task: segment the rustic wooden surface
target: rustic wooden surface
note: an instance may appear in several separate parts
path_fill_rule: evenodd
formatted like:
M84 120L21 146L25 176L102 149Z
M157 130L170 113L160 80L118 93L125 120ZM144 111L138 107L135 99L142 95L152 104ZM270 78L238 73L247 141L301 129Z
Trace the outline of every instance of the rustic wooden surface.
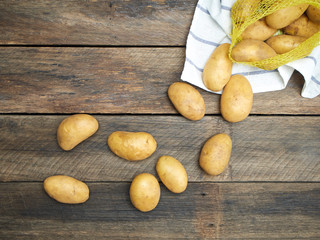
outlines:
M149 0L105 1L101 0L71 1L44 0L20 1L2 0L0 7L0 239L320 239L320 96L313 99L302 98L300 94L304 83L303 77L296 71L283 91L255 94L251 115L243 122L232 124L222 120L219 109L220 96L199 90L206 102L206 116L200 121L192 122L179 115L167 97L167 90L170 84L180 80L185 54L185 45L194 10L197 4L196 0ZM187 170L189 181L187 190L181 194L172 194L161 183L161 199L156 209L148 213L139 212L131 205L128 193L131 181L135 175L146 171L156 176L155 163L161 155L172 155L181 161ZM138 162L129 162L119 158L110 151L106 143L108 135L116 130L147 131L154 136L158 144L157 151L148 159ZM73 113L91 113L99 120L100 127L97 133L68 153L60 149L56 140L56 130L61 120ZM229 165L225 172L215 177L208 176L199 168L198 160L201 147L208 138L220 132L229 133L233 141L233 149ZM65 174L86 182L90 189L90 198L86 203L78 205L61 204L50 198L43 190L42 183L45 178L56 174Z

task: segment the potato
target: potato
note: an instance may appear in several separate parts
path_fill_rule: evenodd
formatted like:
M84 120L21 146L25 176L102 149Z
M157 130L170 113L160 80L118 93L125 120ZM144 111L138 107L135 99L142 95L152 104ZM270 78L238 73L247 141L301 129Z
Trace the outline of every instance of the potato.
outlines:
M286 34L308 38L310 37L319 31L320 31L320 24L315 23L309 20L307 16L303 14L302 16L292 23L283 29Z
M281 29L287 26L300 17L305 11L307 9L309 5L307 4L298 4L300 5L296 5L280 9L271 14L267 16L266 17L266 22L271 28L280 29Z
M270 58L276 56L276 52L269 46L264 42L259 40L247 39L240 41L239 43L234 46L231 52L231 56L235 61L240 62L252 62Z
M199 162L201 167L207 174L215 176L221 174L227 166L231 155L232 145L232 141L228 134L220 133L210 138L204 145L201 151Z
M242 36L241 34L242 39L252 39L264 41L274 35L277 30L268 26L266 23L265 18L263 18L250 25L243 31Z
M130 194L130 199L134 207L143 212L147 212L153 210L157 205L160 199L160 186L158 180L151 174L147 173L143 173L138 175L133 179L133 180L131 184L129 192Z
M307 39L305 37L286 35L280 35L272 37L266 41L267 44L277 52L275 53L282 54L291 51L304 41Z
M251 110L253 101L253 94L251 86L248 80L244 76L240 75L233 75L227 84L221 96L220 105L221 113L224 119L230 122L238 122L244 120L249 114Z
M320 24L320 9L314 6L310 5L307 10L306 13L309 19L314 22Z
M185 169L183 165L176 159L170 156L163 156L158 159L156 166L156 170L162 182L171 192L178 193L182 193L186 189L188 182L188 177Z
M217 47L213 52L210 57L207 61L204 68L202 77L204 85L209 89L213 91L221 91L230 78L232 70L232 62L229 58L228 53L229 55L229 50L230 44L228 43L224 43Z
M97 120L93 117L87 114L76 114L71 116L70 116L63 120L60 124L57 130L57 138L59 146L64 150L68 151L72 149L77 145L94 134L98 129L99 125Z
M134 132L120 131L116 131L109 135L107 142L110 149L114 153L118 156L127 160L134 161L142 160L147 158L152 155L155 151L157 147L157 143L151 134L144 132Z
M168 94L169 98L178 112L186 118L190 120L200 120L205 114L205 104L203 99L201 95L195 88L188 84L183 82L178 82L171 84L168 90Z
M82 203L87 201L89 197L89 190L88 186L84 183L74 178L68 176L60 175L55 175L57 176L52 176L45 179L44 182L44 189L49 196L57 201L62 203L73 204L77 204Z

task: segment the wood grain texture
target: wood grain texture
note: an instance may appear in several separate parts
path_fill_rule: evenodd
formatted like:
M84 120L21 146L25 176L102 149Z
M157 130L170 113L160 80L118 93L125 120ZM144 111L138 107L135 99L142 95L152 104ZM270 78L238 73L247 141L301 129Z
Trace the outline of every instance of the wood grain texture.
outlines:
M155 167L157 159L163 155L170 155L181 161L185 167L191 182L208 181L320 181L320 117L277 117L259 116L249 117L245 121L235 124L231 124L225 121L219 116L208 116L199 121L194 122L179 116L131 116L127 115L113 116L95 116L99 122L100 128L96 134L68 152L61 150L57 144L56 131L59 124L67 116L25 116L4 115L0 117L0 181L41 181L50 175L61 174L69 175L88 181L130 181L137 173L148 172L155 174ZM132 162L119 158L110 151L107 145L107 137L114 131L118 130L131 131L145 131L153 135L158 145L156 152L146 160L136 162ZM205 174L200 168L198 162L200 151L204 143L212 136L222 132L229 134L233 142L233 148L228 168L221 175L214 177Z
M172 194L161 185L161 199L155 210L147 213L140 212L131 205L128 194L130 183L88 183L91 193L89 200L85 203L80 205L69 205L59 203L47 196L43 190L42 183L0 183L0 228L1 236L7 239L138 239L313 239L320 238L320 183L288 183L284 184L274 183L191 183L183 194Z
M167 89L172 83L180 80L184 62L184 48L66 48L0 47L0 113L77 113L81 112L94 113L133 113L137 114L144 113L173 114L177 113L167 96ZM284 91L256 94L255 93L252 114L320 114L320 98L309 99L303 98L300 94L304 81L301 75L295 73ZM205 100L207 114L220 114L219 105L220 95L213 94L199 89Z
M128 0L124 1L118 0L94 0L82 1L72 0L68 1L48 0L14 1L8 0L4 0L0 2L1 15L0 13L0 44L68 45L170 45L185 45L188 32L196 4L197 0L142 0Z

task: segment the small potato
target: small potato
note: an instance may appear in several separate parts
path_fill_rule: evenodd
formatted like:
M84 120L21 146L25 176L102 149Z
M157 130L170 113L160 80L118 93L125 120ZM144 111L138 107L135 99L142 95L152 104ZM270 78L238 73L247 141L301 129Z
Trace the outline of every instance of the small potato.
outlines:
M209 139L204 145L201 151L199 162L201 167L207 174L215 176L221 174L227 166L231 155L232 145L232 141L230 137L226 133L222 133L214 136Z
M263 18L250 25L243 31L242 36L241 34L242 39L252 39L264 41L274 35L277 30L268 26L266 23L265 18Z
M282 54L288 52L292 50L298 46L304 41L307 39L305 37L286 35L280 35L272 37L266 41L267 44L277 52L275 53Z
M186 189L188 182L188 177L185 169L183 165L176 159L170 156L163 156L158 159L158 161L156 165L156 171L164 185L172 192L177 193L182 193Z
M147 158L152 155L155 151L157 147L157 143L151 134L144 132L136 132L116 131L109 135L108 140L108 145L112 152L118 156L127 160L134 161L142 160Z
M89 197L89 190L88 186L84 183L74 178L68 176L60 175L55 175L57 176L52 176L45 179L44 184L44 189L49 196L57 201L62 203L73 204L77 204L82 203L87 201Z
M314 22L320 24L320 9L314 6L310 5L307 10L306 13L309 19Z
M153 210L157 205L160 199L160 186L158 180L151 174L147 173L143 173L138 175L133 179L133 180L131 184L129 192L130 196L130 199L134 207L143 212L147 212Z
M320 31L320 24L315 23L309 20L307 16L303 14L302 16L292 23L283 29L286 34L308 38L310 37L319 31Z
M68 151L72 149L77 145L94 134L98 129L99 125L97 120L93 117L87 114L76 114L71 116L70 116L63 120L60 124L57 131L57 138L59 146L64 150Z
M221 91L230 78L232 70L232 61L230 60L228 55L229 51L230 44L228 43L224 43L219 46L215 49L206 63L204 68L202 77L204 85L209 89L213 91Z
M228 83L224 89L223 94L222 92L220 103L221 113L224 119L230 122L239 122L245 119L249 114L251 110L253 102L253 94L251 86L248 80L244 76L240 75L233 75Z
M276 52L269 46L264 42L259 40L247 39L240 41L239 43L234 46L231 52L231 56L235 61L240 62L252 62L270 58L276 56Z
M169 98L178 112L186 118L190 120L198 120L202 119L205 114L205 104L203 99L201 95L195 88L188 84L183 82L177 82L172 84L171 84L168 90L168 94Z
M277 29L281 29L287 26L300 17L305 11L308 7L310 5L306 4L300 4L281 9L267 16L266 17L266 23L271 27Z

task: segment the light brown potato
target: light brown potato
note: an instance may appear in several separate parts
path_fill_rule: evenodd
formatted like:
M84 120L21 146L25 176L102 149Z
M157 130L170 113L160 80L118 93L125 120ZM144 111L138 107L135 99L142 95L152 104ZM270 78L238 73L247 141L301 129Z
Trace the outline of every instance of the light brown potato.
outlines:
M188 182L188 178L187 173L183 165L176 159L170 156L163 156L158 159L156 166L156 171L162 182L171 192L178 193L182 193L187 187Z
M160 199L160 186L158 180L151 174L147 173L143 173L138 175L133 179L133 180L131 184L129 192L130 194L130 199L134 207L143 212L147 212L152 210L157 206Z
M269 38L266 42L270 47L274 49L276 53L281 54L288 52L292 50L301 44L302 42L306 40L306 38L305 37L286 35L280 35Z
M63 120L60 124L57 130L57 138L59 146L64 150L68 151L72 149L77 145L94 134L98 129L99 125L97 120L93 117L87 114L76 114L71 116L70 116Z
M320 9L314 6L310 5L307 10L306 13L309 19L314 22L320 24Z
M233 75L228 83L224 89L223 94L222 92L220 103L220 107L221 113L224 119L230 122L238 122L244 120L249 114L251 110L253 102L253 95L252 88L248 80L244 76L240 75Z
M134 161L143 160L147 158L152 155L155 151L157 147L157 143L151 134L144 132L134 132L120 131L116 131L109 135L108 140L108 145L111 151L118 156L127 160Z
M306 4L300 4L298 5L292 6L281 9L267 16L266 17L266 23L271 27L277 29L281 29L287 26L300 17L305 11L308 7L310 5Z
M201 167L207 174L215 176L221 174L227 166L231 155L232 147L232 141L230 137L226 133L222 133L214 136L209 139L204 145L201 151L199 162Z
M203 99L200 93L193 87L189 84L182 82L178 82L171 84L168 90L168 94L169 98L173 104L176 109L181 115L190 120L198 120L202 119L205 114L205 104Z
M73 204L77 204L82 203L87 201L89 197L89 190L88 186L84 183L74 178L68 176L60 175L55 175L57 176L52 176L45 179L44 182L44 189L49 196L57 201L62 203Z
M320 31L320 24L315 23L309 20L307 16L304 13L302 16L292 23L283 29L286 34L308 38L310 37L319 31Z
M235 61L240 62L252 62L270 58L276 56L276 52L269 46L264 42L259 40L247 39L240 41L239 43L234 46L231 52L231 56Z
M229 51L230 44L228 43L224 43L217 47L213 52L210 57L207 61L204 68L202 77L204 85L210 90L217 92L217 91L221 91L230 78L232 70L232 61L230 60L228 55Z
M267 25L265 19L266 18L263 18L250 25L243 31L242 36L241 34L242 39L252 39L264 41L269 38L276 33L277 29L272 28Z

